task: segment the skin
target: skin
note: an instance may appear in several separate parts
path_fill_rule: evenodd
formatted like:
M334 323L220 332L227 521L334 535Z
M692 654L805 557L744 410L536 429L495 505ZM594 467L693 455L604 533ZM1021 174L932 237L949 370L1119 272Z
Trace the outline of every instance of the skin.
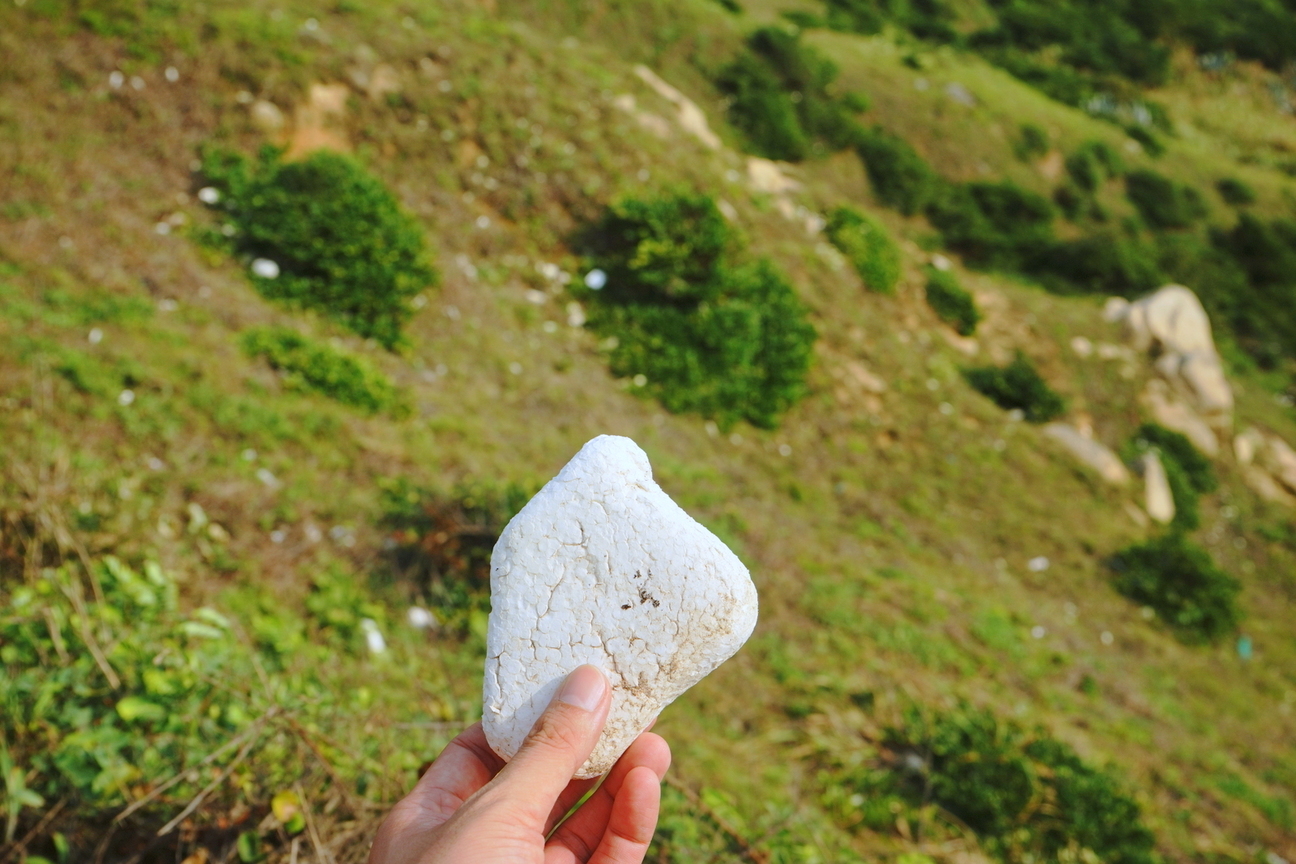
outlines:
M654 835L660 802L660 784L670 763L670 749L662 737L646 731L626 751L605 778L573 781L572 776L593 750L606 721L612 695L604 674L590 665L573 671L513 759L506 764L488 745L479 722L452 741L407 797L398 802L379 830L369 856L369 864L523 864L641 864ZM559 821L589 790L598 789L569 819Z

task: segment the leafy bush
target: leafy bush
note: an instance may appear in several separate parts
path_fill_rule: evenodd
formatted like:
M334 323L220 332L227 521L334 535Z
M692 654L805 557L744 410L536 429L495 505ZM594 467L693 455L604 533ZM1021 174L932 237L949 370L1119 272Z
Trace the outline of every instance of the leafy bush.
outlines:
M1133 461L1147 451L1156 451L1164 469L1175 505L1175 515L1171 527L1177 531L1195 531L1200 525L1199 496L1217 489L1217 482L1211 463L1181 434L1152 423L1144 423L1125 448L1123 454L1128 461Z
M836 209L831 215L825 228L825 233L834 246L848 258L869 289L883 293L891 293L900 275L901 265L899 249L880 223L852 208L843 206Z
M1253 188L1244 182L1234 178L1223 178L1216 182L1216 189L1225 202L1235 207L1246 206L1256 202L1256 194Z
M1124 164L1118 153L1104 142L1095 140L1083 143L1066 161L1066 168L1073 181L1081 188L1090 193L1095 192L1105 179L1119 176L1124 170Z
M906 712L904 726L885 729L884 744L896 754L912 754L892 776L893 787L914 807L934 803L974 831L986 849L1005 862L1099 860L1113 864L1153 864L1155 837L1143 824L1140 808L1111 773L1085 763L1070 746L1049 736L1043 729L1027 730L1012 722L998 720L991 713L963 704L953 711L940 713Z
M1156 288L1164 282L1157 260L1156 249L1136 240L1119 235L1104 232L1066 241L1060 241L1045 249L1028 264L1029 271L1035 274L1051 289L1060 293L1090 293L1113 294L1128 297Z
M747 49L717 75L716 84L730 99L728 112L731 122L742 132L754 151L769 158L798 162L816 151L836 151L851 145L861 130L853 116L867 107L859 97L837 98L827 92L838 73L837 66L818 52L800 42L799 36L777 27L758 28L748 39Z
M268 298L316 310L390 349L401 341L401 329L412 314L408 300L437 280L430 266L423 232L416 220L402 211L392 193L350 158L325 151L316 152L304 160L284 163L275 148L265 148L255 164L240 154L212 149L204 155L202 173L223 194L219 204L237 230L234 240L237 249L247 256L270 259L278 265L277 277L251 276L257 289Z
M943 191L945 183L919 154L904 140L876 127L862 132L856 147L868 174L874 193L881 202L909 216L922 211Z
M929 267L926 288L926 298L929 305L941 319L951 326L962 336L971 336L975 331L981 316L970 293L963 288L953 274Z
M969 262L980 266L1005 269L1018 269L1054 243L1052 224L1054 212L1049 202L1037 194L1023 189L1008 181L994 183L976 182L947 187L945 194L932 201L927 210L930 221L941 232L947 246L962 253Z
M308 338L292 329L283 327L262 327L249 330L242 337L242 347L249 356L264 358L271 367L282 372L285 386L294 389L315 392L370 413L383 411L406 412L408 408L401 394L382 373L361 358L349 355Z
M1014 151L1018 158L1025 161L1042 157L1048 153L1051 145L1047 131L1042 127L1033 123L1023 123L1019 129L1019 136L1014 145Z
M965 370L965 376L973 388L985 395L1005 410L1020 410L1029 422L1042 423L1055 419L1065 411L1065 403L1061 396L1054 392L1040 376L1029 360L1019 352L1013 362L1005 367L989 366Z
M1242 617L1235 600L1242 587L1239 582L1218 568L1207 551L1193 544L1181 532L1171 532L1157 539L1122 550L1115 558L1115 587L1123 595L1154 610L1173 630L1178 638L1188 643L1216 642L1235 631Z
M891 0L824 0L826 15L823 23L833 30L870 35L880 32L884 23L889 20L910 31L919 38L941 43L956 42L959 36L953 25L955 18L954 12L944 0L910 0L904 3Z
M1148 170L1138 170L1126 175L1126 195L1150 226L1157 229L1187 228L1207 215L1206 205L1200 194L1190 186L1179 184L1155 172Z
M588 326L605 336L615 337L609 360L614 375L632 378L640 392L653 396L672 412L699 412L728 426L741 419L771 429L783 413L802 396L816 332L807 319L807 311L784 276L765 259L746 264L735 261L738 242L710 197L680 195L647 201L631 199L616 204L579 239L591 263L608 274L607 289L587 294L592 304Z

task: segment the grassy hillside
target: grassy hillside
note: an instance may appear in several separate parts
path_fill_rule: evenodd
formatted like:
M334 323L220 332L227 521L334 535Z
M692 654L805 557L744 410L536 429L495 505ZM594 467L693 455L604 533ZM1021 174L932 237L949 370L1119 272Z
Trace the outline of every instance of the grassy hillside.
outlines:
M1066 418L1120 451L1148 419L1138 396L1156 373L1146 356L1080 356L1072 339L1116 345L1122 334L1102 317L1103 295L1050 281L1034 263L972 268L925 215L884 206L854 146L825 146L783 172L797 184L788 192L757 192L717 72L795 4L748 0L737 13L712 0L281 4L29 0L0 8L0 535L0 644L6 861L362 860L376 823L454 733L479 715L485 615L484 551L513 510L595 434L627 434L647 450L661 486L745 559L761 594L762 620L745 650L670 708L657 726L676 752L654 861L1088 861L1100 830L1075 818L1068 777L1097 803L1091 823L1146 825L1154 851L1127 837L1103 859L1229 862L1296 860L1296 825L1296 530L1291 509L1256 496L1226 443L1191 539L1239 583L1240 629L1198 645L1114 589L1120 551L1160 535L1141 513L1142 485L1108 486L1039 431L972 389L966 370L1025 356L1066 403ZM1100 140L1125 162L1200 190L1205 209L1186 230L1150 228L1115 176L1092 192L1104 218L1053 216L1053 243L1115 232L1144 249L1189 238L1203 249L1239 218L1213 184L1232 177L1254 189L1257 219L1293 218L1295 124L1278 106L1289 84L1254 60L1206 71L1183 41L1172 41L1167 76L1136 91L1168 112L1156 159L1125 127L1048 96L966 45L921 38L891 19L874 35L811 27L798 37L837 66L825 103L860 94L847 119L906 141L945 185L1007 180L1049 202L1081 145ZM608 371L616 344L584 323L601 300L585 288L580 234L615 202L685 193L712 196L745 256L769 259L794 289L818 334L803 396L768 429L664 409L635 378ZM215 179L202 163L216 149L253 156L271 143L291 162L322 144L348 154L414 218L439 278L408 300L412 316L389 351L333 311L268 300L226 211L199 196ZM1257 287L1226 264L1218 288L1201 285L1237 396L1236 429L1256 425L1294 442L1290 345L1251 322L1285 318L1282 287ZM901 272L893 294L870 289L813 220L846 204L869 215L898 245ZM975 300L981 319L971 339L958 336L927 304L934 252ZM643 63L701 109L722 145L714 149L679 123L680 109L635 71ZM988 26L997 4L957 4L959 32ZM1028 784L1024 801L966 808L1012 782ZM1023 124L1044 130L1042 152L1021 156ZM420 631L406 620L411 604L431 609L439 625ZM1155 277L1174 275L1175 255L1161 255Z

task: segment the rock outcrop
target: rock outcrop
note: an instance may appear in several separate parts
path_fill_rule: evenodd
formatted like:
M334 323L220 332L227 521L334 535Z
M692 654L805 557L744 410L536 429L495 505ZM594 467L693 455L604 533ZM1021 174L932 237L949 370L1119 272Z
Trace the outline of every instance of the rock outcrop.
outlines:
M1100 442L1095 440L1073 426L1061 423L1052 423L1043 427L1043 433L1061 444L1075 457L1084 464L1096 471L1105 481L1114 485L1126 485L1130 479L1129 471L1116 454Z
M1172 492L1165 469L1156 451L1149 451L1142 455L1141 465L1145 486L1145 508L1149 516L1155 521L1162 524L1169 524L1176 516L1176 508Z

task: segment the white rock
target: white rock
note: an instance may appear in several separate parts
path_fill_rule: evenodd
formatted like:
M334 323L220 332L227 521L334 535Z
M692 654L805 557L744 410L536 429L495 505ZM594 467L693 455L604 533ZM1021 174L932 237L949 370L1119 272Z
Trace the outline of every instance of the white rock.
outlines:
M1235 437L1233 444L1234 453L1238 463L1244 466L1249 465L1254 461L1266 442L1264 434L1255 428L1248 428Z
M277 263L271 259L261 258L256 258L251 265L251 269L255 275L263 278L272 279L277 278L280 273L280 269Z
M1060 443L1082 462L1097 471L1102 478L1113 485L1125 485L1130 479L1128 470L1117 455L1101 443L1085 435L1078 429L1067 424L1051 423L1042 428L1044 434Z
M1185 435L1199 451L1213 457L1219 454L1219 444L1218 439L1210 424L1188 405L1174 397L1164 381L1152 380L1143 394L1142 400L1156 422L1167 428Z
M1124 320L1129 311L1130 303L1125 298L1113 296L1109 298L1104 305L1103 316L1106 321L1114 323Z
M1173 520L1176 512L1173 496L1164 467L1156 451L1149 451L1142 456L1142 467L1145 484L1145 508L1152 519L1162 524L1168 524Z
M722 145L720 138L710 129L704 112L693 102L686 97L678 90L667 83L645 66L638 65L633 69L636 75L664 98L676 105L678 110L677 122L684 131L696 138L711 150L719 150Z
M1268 455L1274 478L1291 492L1296 493L1296 451L1283 440L1271 435L1268 440L1269 446Z
M753 189L758 192L777 195L796 190L801 187L799 183L785 175L779 163L758 157L749 157L747 161L747 168L749 181Z
M257 100L250 106L250 116L253 123L266 132L276 132L284 127L286 120L282 111L274 103L267 100Z
M1074 336L1070 342L1072 349L1076 355L1082 358L1088 358L1093 354L1094 350L1093 343L1085 337L1081 336Z
M506 760L513 756L567 674L584 663L602 668L612 684L612 707L602 737L576 777L603 775L664 707L735 653L751 634L757 619L757 594L744 565L722 542L685 513L654 482L646 455L630 439L602 435L589 442L508 524L493 550L491 574L492 609L489 620L483 701L483 725L489 745Z

